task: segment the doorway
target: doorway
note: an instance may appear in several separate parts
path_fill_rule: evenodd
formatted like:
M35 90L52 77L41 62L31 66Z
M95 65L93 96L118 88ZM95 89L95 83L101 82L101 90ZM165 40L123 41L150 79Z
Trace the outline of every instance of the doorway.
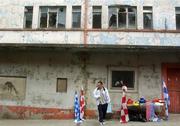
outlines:
M180 64L164 64L162 68L163 72L163 77L165 82L166 82L170 98L170 103L169 112L174 113L180 113Z

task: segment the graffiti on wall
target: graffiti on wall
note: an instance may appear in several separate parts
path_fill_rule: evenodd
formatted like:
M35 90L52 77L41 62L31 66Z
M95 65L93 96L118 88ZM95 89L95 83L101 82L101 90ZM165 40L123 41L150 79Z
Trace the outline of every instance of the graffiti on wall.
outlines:
M24 77L0 77L0 99L13 100L23 100L25 97L26 78Z

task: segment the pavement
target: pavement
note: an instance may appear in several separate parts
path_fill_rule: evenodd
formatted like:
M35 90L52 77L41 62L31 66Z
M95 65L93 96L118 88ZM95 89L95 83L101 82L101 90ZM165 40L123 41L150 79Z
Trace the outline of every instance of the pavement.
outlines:
M78 125L74 123L74 120L0 120L0 126L76 126ZM108 120L104 126L118 126L122 125L129 126L180 126L180 114L171 114L168 121L163 121L163 120L159 122L131 122L133 121L126 123L128 124L122 124L118 121L120 120ZM89 119L91 120L86 120L79 126L100 126L97 120Z

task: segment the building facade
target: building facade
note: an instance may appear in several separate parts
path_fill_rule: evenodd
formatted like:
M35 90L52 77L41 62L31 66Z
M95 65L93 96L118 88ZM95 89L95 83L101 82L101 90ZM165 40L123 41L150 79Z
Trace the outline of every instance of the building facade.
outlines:
M157 98L162 98L162 81L165 81L169 89L171 100L170 112L176 113L180 113L180 22L180 0L50 0L46 1L42 0L0 0L0 118L25 118L58 119L73 118L74 92L80 90L82 86L85 90L86 106L85 114L86 118L93 118L96 114L96 105L92 93L96 85L99 80L103 81L109 90L110 94L113 112L115 112L120 108L121 90L120 85L117 83L122 80L128 85L128 97L137 100L141 97L145 97L148 101Z

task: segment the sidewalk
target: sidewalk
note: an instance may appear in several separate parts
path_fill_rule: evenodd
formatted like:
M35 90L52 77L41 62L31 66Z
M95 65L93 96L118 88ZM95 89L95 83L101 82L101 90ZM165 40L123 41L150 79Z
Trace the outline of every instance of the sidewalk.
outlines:
M74 120L0 120L0 126L76 126L76 124L72 121ZM126 124L122 124L117 120L111 120L106 122L105 126L116 126L120 125L131 126L180 126L180 114L171 114L169 120L170 121L153 122L130 122ZM97 120L87 120L80 125L82 126L99 126L99 124Z

